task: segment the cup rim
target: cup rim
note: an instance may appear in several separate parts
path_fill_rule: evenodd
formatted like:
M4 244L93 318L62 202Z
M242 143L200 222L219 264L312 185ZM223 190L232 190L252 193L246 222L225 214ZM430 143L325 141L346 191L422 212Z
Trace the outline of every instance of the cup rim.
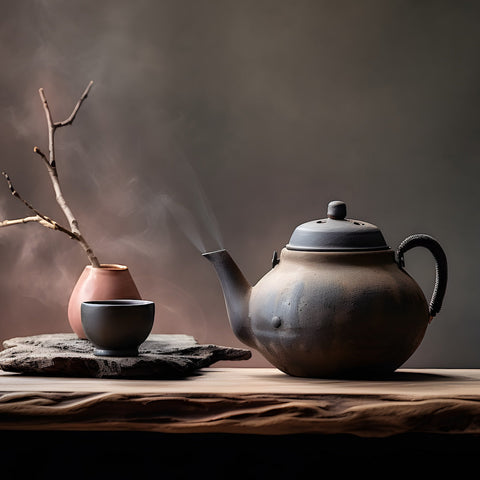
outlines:
M147 305L153 305L154 303L153 301L140 299L105 299L103 300L95 300L83 301L81 305L94 306L122 307L144 306Z

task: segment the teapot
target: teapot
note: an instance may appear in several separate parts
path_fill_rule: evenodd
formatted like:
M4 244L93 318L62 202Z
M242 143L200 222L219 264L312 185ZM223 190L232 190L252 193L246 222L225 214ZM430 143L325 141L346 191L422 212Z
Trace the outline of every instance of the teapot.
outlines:
M447 259L444 251L436 239L426 234L414 234L405 239L394 252L388 245L378 227L366 222L347 218L346 203L334 200L328 204L326 218L309 221L296 227L279 256L274 252L271 269L252 287L226 249L202 253L214 266L222 288L230 324L234 333L240 341L261 353L274 366L290 376L325 378L351 378L384 376L392 373L404 363L418 348L433 317L440 311L447 286ZM415 247L425 247L433 255L436 267L435 285L429 305L421 288L405 269L404 253Z

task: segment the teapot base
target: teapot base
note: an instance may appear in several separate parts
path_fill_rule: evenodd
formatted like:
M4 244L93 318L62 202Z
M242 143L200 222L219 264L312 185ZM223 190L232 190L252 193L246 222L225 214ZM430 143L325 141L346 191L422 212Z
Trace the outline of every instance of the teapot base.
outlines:
M356 369L337 371L327 371L323 372L319 371L303 370L294 370L275 367L284 373L290 376L302 378L334 379L339 380L387 380L392 377L394 373L399 367L393 368Z

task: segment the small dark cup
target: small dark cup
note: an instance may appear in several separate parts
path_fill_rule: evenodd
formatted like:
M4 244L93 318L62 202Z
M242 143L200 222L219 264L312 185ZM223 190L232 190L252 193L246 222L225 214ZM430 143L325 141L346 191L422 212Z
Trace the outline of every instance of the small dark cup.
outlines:
M86 335L95 347L94 354L100 356L137 356L139 346L146 340L152 329L154 320L155 306L153 301L124 299L126 300L110 300L86 301L81 303L81 320Z

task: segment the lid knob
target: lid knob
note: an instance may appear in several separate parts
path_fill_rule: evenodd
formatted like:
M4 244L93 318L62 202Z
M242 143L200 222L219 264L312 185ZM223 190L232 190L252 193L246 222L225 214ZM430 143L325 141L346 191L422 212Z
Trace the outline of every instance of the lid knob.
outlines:
M333 201L328 204L327 214L328 218L318 219L306 222L296 227L291 236L290 241L285 247L289 250L318 252L327 251L368 251L385 250L389 249L381 232L375 225L362 221L354 220L346 217L347 212L345 203L341 201Z
M328 205L327 214L328 218L337 220L341 220L345 219L346 215L346 205L344 202L340 201L331 201Z

